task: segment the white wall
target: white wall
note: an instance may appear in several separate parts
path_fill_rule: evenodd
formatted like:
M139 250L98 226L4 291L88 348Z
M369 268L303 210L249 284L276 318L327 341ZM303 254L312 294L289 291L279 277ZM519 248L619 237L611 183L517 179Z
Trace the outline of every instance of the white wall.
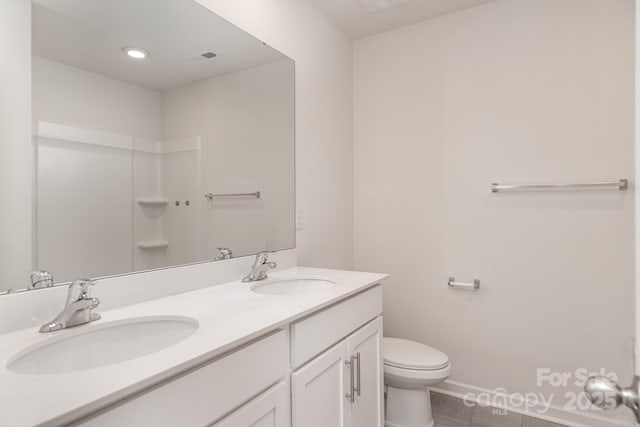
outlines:
M352 43L347 37L306 1L294 0L274 0L269 2L210 0L196 0L224 18L252 34L296 61L296 205L304 214L304 229L297 232L296 245L301 265L341 268L351 268L353 252L353 199L352 88Z
M67 282L84 277L101 277L130 272L133 268L132 251L133 228L132 215L132 152L124 149L38 137L37 142L37 181L36 238L35 263L38 268L53 272L56 282Z
M33 119L117 134L130 135L141 138L158 139L162 138L162 115L161 96L159 92L50 60L34 55L33 60Z
M30 143L31 127L30 111L31 107L30 34L30 2L26 0L5 0L0 3L0 68L1 72L0 89L0 184L0 268L4 283L0 285L0 289L15 288L23 288L28 281L28 274L31 268L31 230L32 172L32 147Z
M199 261L209 260L215 258L215 253L206 254L203 248L204 228L202 214L202 207L205 201L204 196L205 192L201 184L203 171L201 166L202 152L202 143L201 138L190 138L195 142L183 144L191 149L185 150L171 150L171 146L181 145L180 140L166 141L163 146L170 149L163 156L163 179L165 195L170 201L164 220L164 227L165 235L169 242L168 253L169 265L176 265ZM192 130L197 133L197 128ZM178 201L179 205L174 204Z
M145 269L165 265L166 254L161 250L142 250L131 247L141 240L158 240L162 236L161 222L157 217L158 209L145 207L131 203L138 197L152 197L162 195L156 184L159 179L157 155L146 153L40 138L37 147L37 193L36 230L37 248L34 259L38 268L53 271L57 282L71 280L78 277L98 277L129 272L134 269ZM32 59L33 81L33 119L94 131L103 131L132 141L159 140L162 135L162 98L159 92L33 55Z
M173 215L168 217L168 232L181 235L189 234L187 229L197 228L200 221L203 229L187 241L192 247L205 232L207 247L206 254L194 254L190 259L210 259L217 256L217 247L229 247L236 256L252 254L265 250L293 248L295 235L293 195L294 191L294 72L292 62L288 58L172 89L163 92L164 137L171 140L194 135L202 136L202 152L187 154L194 160L183 165L187 168L166 179L167 188L171 188L174 181L184 181L190 170L197 175L185 185L178 185L183 193L199 188L197 155L202 155L202 193L192 195L189 209L169 206L169 213L180 215L190 211L191 218L182 218L176 222ZM261 198L219 198L209 201L203 198L203 194L251 193L261 191ZM175 156L187 156L183 153L174 153L173 162L179 161ZM184 200L187 195L179 193L175 196ZM167 173L172 166L167 161Z
M565 182L633 178L633 103L634 17L632 0L503 0L355 42L355 268L391 273L385 285L385 334L419 340L444 350L453 362L452 380L492 389L503 386L510 392L556 393L555 404L566 404L562 389L536 386L536 368L567 372L583 367L595 370L603 367L618 374L623 385L631 381L633 322L633 193L614 190L491 194L490 183ZM477 293L447 289L449 274L464 282L480 278L483 286Z

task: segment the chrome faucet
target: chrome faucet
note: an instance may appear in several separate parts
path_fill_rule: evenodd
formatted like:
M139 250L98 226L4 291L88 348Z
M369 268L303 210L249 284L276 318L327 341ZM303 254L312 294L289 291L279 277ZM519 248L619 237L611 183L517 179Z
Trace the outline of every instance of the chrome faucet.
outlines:
M38 289L42 288L51 287L54 285L54 279L52 273L45 270L35 270L30 273L30 277L31 283L29 289Z
M255 261L250 272L247 276L242 279L242 282L250 282L263 280L267 278L267 274L268 270L276 268L277 264L274 262L267 262L268 258L271 252L266 251L257 253Z
M233 257L233 253L231 249L223 247L216 248L219 252L219 256L214 259L217 260L223 260L232 259Z
M66 303L62 312L53 320L40 328L40 332L51 332L76 326L100 319L100 315L91 311L100 304L99 298L89 298L90 287L98 283L87 279L83 279L73 281L68 288L68 293Z

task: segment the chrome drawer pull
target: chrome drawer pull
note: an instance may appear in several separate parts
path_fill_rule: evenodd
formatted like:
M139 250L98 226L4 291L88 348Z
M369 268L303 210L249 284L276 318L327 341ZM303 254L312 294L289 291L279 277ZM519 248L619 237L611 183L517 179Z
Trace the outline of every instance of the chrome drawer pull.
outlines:
M361 364L360 353L358 352L355 357L353 355L352 357L352 361L354 358L357 362L357 386L355 387L355 391L356 391L358 398L361 394Z
M355 402L355 397L354 376L354 364L353 362L355 358L356 357L352 356L351 355L350 360L344 362L349 367L350 385L350 393L345 393L345 397L350 400L351 404Z

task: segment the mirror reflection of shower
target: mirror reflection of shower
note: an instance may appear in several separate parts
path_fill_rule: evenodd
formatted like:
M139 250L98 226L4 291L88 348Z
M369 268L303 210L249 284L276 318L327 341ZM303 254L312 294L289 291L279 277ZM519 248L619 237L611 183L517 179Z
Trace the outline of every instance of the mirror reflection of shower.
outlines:
M254 254L261 251L294 248L294 62L191 0L172 2L152 21L121 18L125 16L144 16L153 5L153 0L101 0L89 3L82 0L34 0L32 59L35 184L33 269L53 272L57 284L79 277L99 277L226 258L217 248L228 248L234 257ZM170 24L181 37L168 44L164 28ZM256 194L260 197L208 197L204 195ZM146 40L145 45L131 44L130 40ZM109 16L100 13L108 3ZM63 25L68 31L51 31Z

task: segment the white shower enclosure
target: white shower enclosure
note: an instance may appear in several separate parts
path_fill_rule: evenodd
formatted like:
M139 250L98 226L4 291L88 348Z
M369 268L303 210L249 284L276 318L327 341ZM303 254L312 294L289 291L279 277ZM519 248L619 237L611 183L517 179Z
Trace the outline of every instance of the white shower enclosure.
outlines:
M35 222L35 264L56 272L56 280L67 281L81 276L97 277L187 263L215 258L215 248L208 245L207 232L210 227L203 191L203 137L193 137L169 141L155 141L38 121L34 138L36 155Z

